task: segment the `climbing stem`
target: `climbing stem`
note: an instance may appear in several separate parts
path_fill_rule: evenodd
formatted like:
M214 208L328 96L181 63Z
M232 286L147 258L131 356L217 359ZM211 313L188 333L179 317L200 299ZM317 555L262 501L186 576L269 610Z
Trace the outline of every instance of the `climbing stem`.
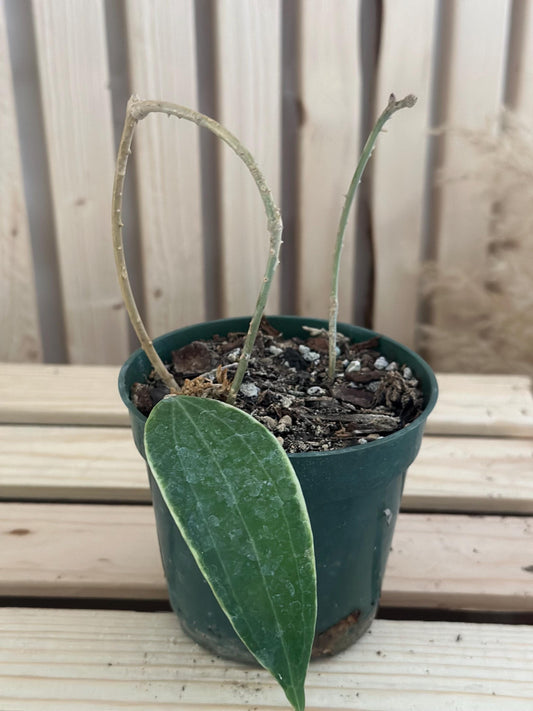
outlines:
M332 268L329 313L328 377L333 380L335 374L338 309L339 308L338 295L340 264L345 232L349 214L354 197L366 166L370 158L380 132L385 124L395 112L403 108L412 108L416 102L416 96L408 95L404 99L397 101L393 93L391 94L387 105L377 120L364 146L347 193L339 222Z
M244 377L266 304L274 273L279 261L282 227L280 212L274 202L270 191L261 172L251 154L240 142L237 138L217 122L205 115L188 108L164 101L142 100L134 96L128 102L124 127L117 158L112 203L112 233L116 267L123 299L132 324L144 350L156 372L172 391L179 392L179 387L165 367L155 349L139 314L133 295L124 256L122 232L122 199L127 165L136 124L151 113L161 113L190 121L209 130L228 145L246 165L256 184L263 202L267 218L267 226L270 239L269 252L266 268L254 311L244 343L237 370L229 391L228 402L233 403Z

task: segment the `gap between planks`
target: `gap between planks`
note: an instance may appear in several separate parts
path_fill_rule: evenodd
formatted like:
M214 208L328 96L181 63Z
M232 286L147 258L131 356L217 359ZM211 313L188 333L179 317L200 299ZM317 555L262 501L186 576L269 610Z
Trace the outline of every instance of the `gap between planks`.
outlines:
M2 425L0 429L0 499L141 502L150 502L150 493L144 462L134 446L130 430L116 427L32 426ZM523 439L425 436L420 453L408 473L402 504L406 509L533 514L533 440Z
M266 670L229 662L212 656L184 635L173 613L141 613L125 611L99 611L16 609L0 609L0 707L16 711L78 711L101 708L111 711L125 709L166 709L222 711L226 709L269 711L288 708L282 692ZM528 711L533 701L533 628L484 624L376 620L367 634L358 643L336 657L311 662L306 685L307 711L326 711L333 709L376 711L444 711L453 707L462 711Z
M128 413L118 394L117 383L119 368L110 366L73 366L0 363L0 422L16 424L125 425L129 424ZM438 376L440 395L436 408L428 420L427 432L431 434L533 437L533 402L530 379L524 376L442 375Z
M122 506L0 503L0 568L3 572L0 582L0 596L144 599L166 599L167 593L160 561L152 508L144 506ZM533 610L533 519L525 517L400 514L383 588L383 604L387 606L465 610L529 612Z

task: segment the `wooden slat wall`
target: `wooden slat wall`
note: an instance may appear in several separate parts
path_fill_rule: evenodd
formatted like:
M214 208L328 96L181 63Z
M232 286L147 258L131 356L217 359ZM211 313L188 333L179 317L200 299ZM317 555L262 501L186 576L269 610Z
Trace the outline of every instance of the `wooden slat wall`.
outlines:
M216 45L217 49L216 68L219 107L218 120L240 139L253 154L272 191L274 200L280 206L281 199L281 0L264 0L259 3L236 3L231 0L220 0L215 4L217 24ZM256 187L241 161L228 147L221 145L220 150L220 193L221 197L220 234L222 245L222 315L248 315L253 310L263 275L269 248L264 209ZM279 281L275 282L269 300L269 311L279 312Z
M455 175L473 167L473 153L453 135L429 138L429 130L442 123L477 131L496 126L504 97L531 127L531 75L533 4L530 0L473 0L455 3L432 0L385 1L381 18L373 18L361 0L307 0L294 6L275 0L251 3L156 0L125 0L124 23L106 22L109 6L102 0L33 0L31 6L59 271L66 335L67 360L74 363L119 363L129 348L126 322L119 295L110 248L109 210L114 153L113 129L123 118L110 93L108 55L114 44L128 46L119 90L209 109L250 147L266 174L278 203L290 204L295 224L287 247L300 261L277 278L268 310L279 311L281 293L296 312L326 317L329 292L328 272L338 218L366 127L361 95L375 96L374 113L382 108L390 92L418 94L417 108L394 118L376 151L370 206L375 263L374 326L412 345L420 304L416 276L422 255L434 255L442 266L481 264L485 257L491 206L463 184L449 181L433 191L438 168ZM266 251L265 219L256 191L239 160L221 145L216 150L218 161L201 160L199 130L191 125L151 116L140 128L135 141L136 186L131 179L127 189L136 199L139 213L142 295L149 327L154 334L216 314L235 315L252 311ZM33 278L29 245L39 245L37 227L29 240L15 120L24 146L32 127L16 115L7 42L2 41L2 166L2 180L17 197L20 237L15 249L9 226L2 223L2 315L1 360L41 359L38 318L33 293L42 280ZM355 213L348 228L341 284L341 319L352 320L364 287L355 281ZM12 47L17 43L16 30L2 1L0 11ZM297 158L292 185L282 185L281 175L294 154ZM298 126L283 124L283 109L299 116ZM282 64L290 39L295 70ZM291 139L295 152L282 156L281 145ZM372 36L381 37L375 58L368 41ZM434 316L442 324L449 316L441 305ZM1 200L10 201L9 192L3 189ZM2 217L12 213L2 202Z
M510 85L509 90L511 108L519 114L522 121L525 121L529 128L533 128L533 3L529 0L515 0L514 35L510 37L511 51L511 61L509 80ZM519 46L519 53L513 54L512 49L514 42Z
M298 219L300 230L297 256L299 263L296 277L298 313L327 318L330 283L327 266L331 262L344 195L347 191L357 162L361 121L361 77L359 48L354 39L360 35L360 1L342 0L336 3L334 13L328 0L309 0L301 5L300 30L300 122L300 149L301 171L299 178ZM339 293L341 319L350 321L354 300L354 238L355 210L352 210L346 233Z
M0 321L5 337L0 338L0 360L11 361L39 361L42 357L41 341L39 330L29 229L24 197L22 173L14 94L10 69L4 11L4 0L0 4L0 237Z
M183 121L169 120L165 115L152 115L138 126L133 150L136 160L143 262L147 277L144 284L147 323L153 334L159 334L205 318L201 188L199 142L199 130L194 124ZM164 0L129 0L126 5L132 92L144 98L166 98L198 110L194 3L190 0L169 3Z
M424 205L427 190L426 173L428 154L429 113L431 109L431 91L432 63L436 34L437 0L410 0L401 3L389 0L383 6L382 48L379 64L376 111L381 111L386 104L389 93L393 87L398 99L412 92L419 98L414 109L404 111L392 119L380 141L375 157L373 179L373 230L375 249L375 285L374 328L410 346L414 346L418 299L418 272L423 249ZM412 44L409 52L405 52L406 37L417 38Z
M104 6L101 0L89 3L78 0L61 0L51 3L46 0L33 0L34 24L53 200L69 358L72 363L113 363L124 357L128 350L125 312L122 306L108 239L113 171L113 138L105 30Z

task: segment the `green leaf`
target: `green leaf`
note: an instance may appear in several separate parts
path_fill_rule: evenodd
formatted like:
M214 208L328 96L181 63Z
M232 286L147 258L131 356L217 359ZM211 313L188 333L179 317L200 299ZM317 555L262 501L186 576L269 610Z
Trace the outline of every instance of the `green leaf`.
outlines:
M229 405L214 400L182 396L162 400L149 415L145 431L145 444L148 461L165 501L207 581L237 633L262 666L271 672L283 688L290 703L299 711L305 707L304 684L315 630L316 610L316 580L312 534L302 493L290 461L273 435L249 415Z

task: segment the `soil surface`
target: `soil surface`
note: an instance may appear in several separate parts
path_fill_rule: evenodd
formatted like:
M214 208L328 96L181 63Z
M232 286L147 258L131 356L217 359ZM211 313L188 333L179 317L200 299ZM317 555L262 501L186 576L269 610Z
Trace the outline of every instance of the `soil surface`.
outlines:
M273 432L288 453L322 451L366 443L397 431L416 418L423 409L423 397L415 374L402 363L388 362L380 352L378 338L354 344L339 334L337 364L335 380L330 382L327 375L327 333L316 329L308 329L308 339L287 339L264 320L235 405L250 414ZM233 333L207 341L195 341L172 353L172 362L167 367L185 393L222 399L236 369L245 337L245 333ZM168 388L152 374L146 383L135 383L132 388L132 401L143 414L148 415L154 405L169 393Z

